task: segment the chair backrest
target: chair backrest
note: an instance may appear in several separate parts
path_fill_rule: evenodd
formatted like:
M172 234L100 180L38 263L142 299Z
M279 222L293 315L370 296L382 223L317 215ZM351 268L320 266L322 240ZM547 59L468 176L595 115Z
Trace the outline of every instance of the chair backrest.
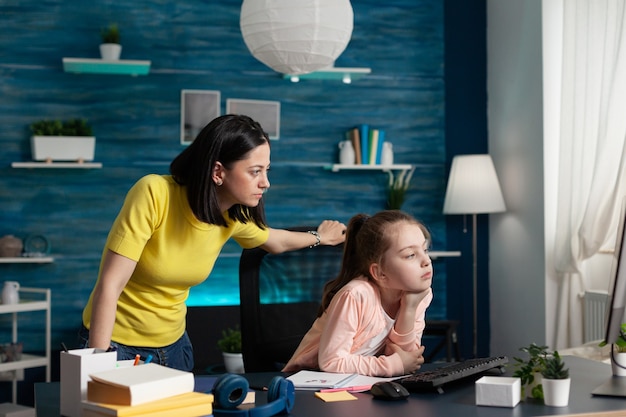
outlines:
M243 250L239 266L240 302L243 358L246 372L260 372L280 370L289 359L316 318L324 284L338 275L341 264L343 245L336 246L320 246L272 255L259 248ZM298 227L289 229L300 231L315 230L315 227Z

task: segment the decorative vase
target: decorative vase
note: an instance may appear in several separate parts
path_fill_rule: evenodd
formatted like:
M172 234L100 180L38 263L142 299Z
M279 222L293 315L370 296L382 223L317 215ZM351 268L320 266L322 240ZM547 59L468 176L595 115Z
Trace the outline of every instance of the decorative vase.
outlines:
M4 235L0 240L0 257L20 257L22 253L23 247L23 241L19 238L12 235Z
M551 379L543 378L542 383L545 406L563 407L568 405L571 381L571 378L563 379Z
M346 141L339 142L338 146L340 150L339 156L340 164L345 165L355 165L355 151L353 146L351 142L346 140Z
M2 295L2 304L19 304L19 292L20 284L15 281L5 281L3 286Z
M112 43L104 43L100 45L100 52L102 60L109 61L114 61L119 60L121 54L122 46L118 44Z
M223 352L223 357L225 368L228 373L242 374L245 373L244 366L243 357L242 353L233 353Z
M612 372L613 376L622 377L626 377L626 352L613 352L613 355L611 355L611 360Z
M393 147L391 142L383 142L383 147L381 159L381 164L385 166L393 165L394 158L393 151Z

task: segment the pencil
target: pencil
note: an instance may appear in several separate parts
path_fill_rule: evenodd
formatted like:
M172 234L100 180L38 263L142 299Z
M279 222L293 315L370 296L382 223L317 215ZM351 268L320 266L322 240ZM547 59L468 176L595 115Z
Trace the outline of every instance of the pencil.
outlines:
M134 366L137 366L140 360L140 355L138 354L136 354L134 362Z

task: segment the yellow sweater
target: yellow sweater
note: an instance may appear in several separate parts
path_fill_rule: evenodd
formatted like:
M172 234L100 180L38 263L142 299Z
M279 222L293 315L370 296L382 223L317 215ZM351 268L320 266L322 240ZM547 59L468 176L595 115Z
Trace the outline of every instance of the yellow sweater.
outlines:
M132 346L159 347L170 345L181 337L185 329L186 301L190 287L199 284L208 277L223 246L229 238L233 237L244 249L260 246L268 239L269 231L260 229L252 221L245 224L228 219L228 227L212 225L199 221L193 214L188 204L185 188L177 184L171 177L151 174L142 178L131 188L107 238L105 248L136 261L138 265L119 298L112 341ZM91 317L93 292L83 312L83 323L89 329Z

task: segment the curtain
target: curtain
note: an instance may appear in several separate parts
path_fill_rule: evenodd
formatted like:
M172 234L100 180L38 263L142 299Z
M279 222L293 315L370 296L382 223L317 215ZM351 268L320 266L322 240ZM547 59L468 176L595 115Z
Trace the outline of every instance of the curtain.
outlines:
M556 348L560 348L580 345L583 340L583 318L581 294L591 286L592 278L585 273L585 260L598 253L603 246L614 246L615 230L623 196L626 192L624 150L626 131L626 10L624 0L568 0L563 2L563 41L557 218L555 244L555 266L559 281L558 298L556 307Z

